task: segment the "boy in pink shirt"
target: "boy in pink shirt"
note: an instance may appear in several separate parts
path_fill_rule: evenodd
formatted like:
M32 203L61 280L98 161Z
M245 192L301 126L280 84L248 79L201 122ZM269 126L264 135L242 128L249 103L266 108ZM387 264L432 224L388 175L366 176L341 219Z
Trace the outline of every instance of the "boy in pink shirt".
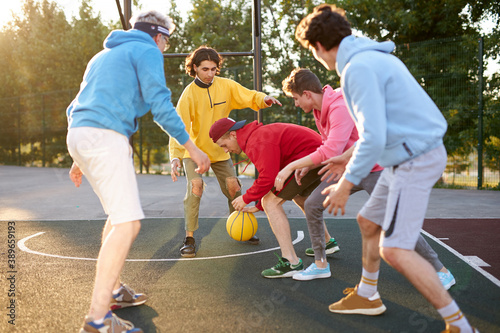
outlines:
M275 181L275 188L279 191L283 185L283 179L287 179L294 171L298 184L300 180L309 170L314 168L330 158L341 155L352 147L359 137L355 124L349 113L340 89L332 89L328 84L323 88L317 76L309 70L297 68L283 82L283 90L287 96L294 98L296 106L302 108L305 113L313 112L316 124L323 141L322 145L314 152L289 164L280 171ZM305 203L305 213L312 244L312 249L306 249L306 255L314 256L315 262L302 272L296 274L292 277L297 280L310 280L318 278L326 278L331 276L329 264L326 260L326 255L340 251L336 241L329 233L323 219L324 208L323 203L325 197L321 192L331 184L325 178L307 199ZM435 253L420 234L415 250L430 262L437 271L448 272ZM365 189L370 195L383 169L377 163L372 169L369 175L351 190L351 194ZM341 178L339 174L335 179Z

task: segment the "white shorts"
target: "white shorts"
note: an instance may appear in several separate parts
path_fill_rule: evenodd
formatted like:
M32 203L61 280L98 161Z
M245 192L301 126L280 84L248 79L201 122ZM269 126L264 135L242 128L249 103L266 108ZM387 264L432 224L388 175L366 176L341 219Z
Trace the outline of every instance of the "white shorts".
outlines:
M144 219L144 214L141 206L132 155L132 149L126 136L112 130L88 127L69 128L67 139L68 150L74 161L80 168L100 200L105 212L109 218L112 225Z
M360 215L381 226L383 231L380 240L380 247L391 247L414 250L423 224L431 191L434 185L441 176L446 166L447 157L445 147L442 145L422 155L393 167L385 168L368 200L360 211Z

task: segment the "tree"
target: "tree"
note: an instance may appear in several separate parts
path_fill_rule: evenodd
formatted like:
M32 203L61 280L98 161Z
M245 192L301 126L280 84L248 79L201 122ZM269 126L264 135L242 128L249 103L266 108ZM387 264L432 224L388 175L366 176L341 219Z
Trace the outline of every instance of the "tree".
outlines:
M0 137L0 154L11 156L7 161L13 162L16 157L15 150L19 151L19 146L26 146L32 148L22 163L42 161L42 164L67 163L65 144L65 135L67 124L65 110L69 103L76 93L86 65L92 55L102 49L102 41L108 30L102 24L99 17L94 17L88 0L83 0L80 12L80 19L74 18L72 23L68 22L63 11L54 2L25 0L22 13L13 19L0 35L2 66L5 66L0 74L1 97L20 96L2 107L0 126L13 131L12 135ZM72 94L66 90L71 88Z
M482 1L456 0L452 1L442 0L389 1L385 0L375 2L367 0L347 0L338 3L346 10L347 16L353 27L367 36L380 41L390 39L398 45L395 54L404 61L412 73L437 104L447 119L449 126L445 139L445 144L450 155L467 157L478 144L478 98L479 94L478 57L480 29L479 22L488 18L497 24L492 32L485 37L484 56L498 60L499 40L500 7L497 1L489 0ZM498 127L494 125L499 117L498 98L499 84L497 75L490 78L482 77L486 89L484 94L485 118L485 156L490 166L497 165L494 157L498 155Z

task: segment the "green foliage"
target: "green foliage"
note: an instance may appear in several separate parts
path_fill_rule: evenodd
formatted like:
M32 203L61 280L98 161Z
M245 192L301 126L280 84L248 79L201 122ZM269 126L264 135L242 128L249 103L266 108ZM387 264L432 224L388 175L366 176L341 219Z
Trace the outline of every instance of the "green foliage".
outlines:
M484 56L498 61L500 38L500 7L498 1L442 0L390 0L375 1L365 0L345 0L341 2L327 1L331 3L337 3L346 10L346 14L353 28L364 35L379 41L390 39L397 44L396 55L402 59L419 82L434 100L445 116L449 125L445 140L445 144L450 155L463 160L478 147L478 132L480 81L478 77L479 22L487 18L495 23L493 31L484 37ZM484 131L483 135L485 139L484 154L486 165L494 170L499 170L498 159L500 147L499 142L499 74L483 78L483 95Z
M0 162L9 163L61 165L67 166L72 162L67 154L64 141L66 126L65 109L78 90L86 64L102 47L103 40L112 29L122 28L118 17L106 27L99 16L92 14L91 0L82 0L78 17L68 18L54 2L49 0L23 0L24 11L0 32L0 131ZM396 55L402 59L416 78L438 105L447 119L449 126L445 141L448 151L456 160L455 169L463 168L464 157L477 148L479 78L477 78L479 22L488 18L494 23L492 31L484 36L484 55L498 63L500 51L500 7L497 0L410 0L346 0L340 1L326 0L345 9L348 17L357 35L362 34L376 40L392 39L397 45ZM292 122L315 128L313 115L305 115L281 90L281 83L294 67L307 67L313 71L324 85L339 86L339 79L334 71L328 71L297 43L294 37L296 25L323 0L262 0L262 56L263 90L279 99L283 104L282 108L275 106L263 110L265 123L278 122ZM221 52L252 51L252 1L238 0L192 0L193 7L186 16L179 13L177 3L184 0L172 0L169 15L178 27L170 40L171 48L167 53L188 53L201 45L208 45ZM500 73L483 78L484 160L486 166L499 171L500 139ZM139 133L134 136L134 148L137 153L142 148L142 165L149 171L151 165L165 163L167 156L168 137L152 122L152 117L150 113L141 120ZM192 80L184 71L184 57L165 59L165 75L174 106L183 90ZM221 76L232 78L247 87L253 89L253 58L226 56ZM255 113L251 110L237 110L230 115L235 118L253 120ZM133 0L134 8L141 9L141 0Z
M0 140L0 157L7 163L15 163L21 154L22 163L32 164L41 161L42 166L57 163L65 165L65 135L67 124L65 109L73 98L80 83L87 63L93 55L102 49L102 41L109 31L101 22L100 17L94 17L88 0L83 0L80 10L80 18L74 18L70 24L64 13L54 2L25 0L22 14L12 20L0 33L0 97L23 96L7 100L0 107L0 124L1 132L8 131L13 135L1 135ZM32 146L31 160L24 159L20 150L30 151Z

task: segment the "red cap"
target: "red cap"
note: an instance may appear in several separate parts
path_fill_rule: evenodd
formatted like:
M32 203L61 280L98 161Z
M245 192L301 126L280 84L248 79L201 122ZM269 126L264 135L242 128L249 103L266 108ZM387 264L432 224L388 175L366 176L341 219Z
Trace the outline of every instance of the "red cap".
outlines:
M230 118L222 118L218 120L211 126L209 133L209 135L215 144L226 132L240 129L241 128L245 125L246 121L247 120L244 120L237 122Z

